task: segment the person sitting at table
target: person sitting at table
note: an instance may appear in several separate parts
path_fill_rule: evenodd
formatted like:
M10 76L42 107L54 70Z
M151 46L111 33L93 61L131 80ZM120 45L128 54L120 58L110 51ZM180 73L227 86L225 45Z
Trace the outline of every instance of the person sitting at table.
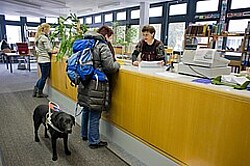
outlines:
M146 61L160 61L161 65L165 63L165 53L164 46L162 42L154 38L156 32L154 27L149 25L147 25L142 28L142 32L143 38L141 41L139 41L135 48L135 49L132 54L132 65L137 66L139 65L139 61L141 60ZM140 60L138 60L139 53L140 55L141 53Z
M6 40L4 39L3 39L0 44L1 46L1 51L4 53L10 53L11 52L10 47Z
M0 43L1 53L0 51L0 56L3 62L5 62L4 57L2 57L6 54L4 53L10 53L11 52L10 47L6 40L4 38Z

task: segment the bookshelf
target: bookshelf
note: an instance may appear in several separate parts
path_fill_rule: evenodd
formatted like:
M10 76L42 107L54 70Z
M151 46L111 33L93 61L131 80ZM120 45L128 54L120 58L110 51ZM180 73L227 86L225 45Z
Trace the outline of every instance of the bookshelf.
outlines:
M198 45L200 47L206 48L210 48L211 41L212 37L208 25L192 25L187 28L185 32L184 44L184 48L188 50L193 50L197 49Z
M184 43L185 49L189 49L193 50L197 49L198 46L202 48L211 48L216 49L219 51L226 52L231 50L227 50L223 44L225 40L227 40L228 37L244 37L245 34L243 33L228 33L221 31L221 30L220 26L216 25L194 25L190 26L186 29L185 34ZM239 52L243 51L241 49L237 51ZM236 52L235 49L234 52Z
M242 50L242 66L245 70L246 67L250 67L250 22L248 22L248 25L246 29L245 28L245 33L243 41Z

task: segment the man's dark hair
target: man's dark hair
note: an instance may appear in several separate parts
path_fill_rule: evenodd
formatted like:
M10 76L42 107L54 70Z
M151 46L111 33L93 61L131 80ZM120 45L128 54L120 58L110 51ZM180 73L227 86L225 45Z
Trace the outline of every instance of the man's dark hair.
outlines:
M148 32L152 34L154 33L153 38L154 36L156 31L154 27L149 25L146 25L142 28L142 32Z
M101 27L96 31L101 34L105 37L105 35L109 35L107 36L109 37L114 34L113 30L107 26L105 25Z

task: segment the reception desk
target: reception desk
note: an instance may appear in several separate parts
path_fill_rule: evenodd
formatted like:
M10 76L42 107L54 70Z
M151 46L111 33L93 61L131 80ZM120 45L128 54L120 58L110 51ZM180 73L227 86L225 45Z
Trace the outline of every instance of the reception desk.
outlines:
M236 90L230 87L203 84L191 82L194 78L173 73L169 73L161 69L156 70L152 69L142 69L140 70L136 67L123 65L119 72L113 80L112 105L108 116L103 116L103 119L108 122L157 151L163 155L182 165L199 166L242 166L249 165L250 161L250 127L249 123L250 111L250 91L245 91ZM76 89L70 85L65 72L66 67L65 63L52 61L51 86L66 96L76 101Z

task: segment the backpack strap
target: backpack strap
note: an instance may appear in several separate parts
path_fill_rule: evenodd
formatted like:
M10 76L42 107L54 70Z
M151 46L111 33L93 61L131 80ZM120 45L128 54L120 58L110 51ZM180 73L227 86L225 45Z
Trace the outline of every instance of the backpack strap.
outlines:
M99 56L99 60L94 60L94 50L99 43L102 43L102 41L97 39L95 39L95 44L93 48L92 47L93 61L93 65L95 69L95 61L99 61L102 62L102 59L100 53ZM97 67L101 67L101 62L100 65Z

